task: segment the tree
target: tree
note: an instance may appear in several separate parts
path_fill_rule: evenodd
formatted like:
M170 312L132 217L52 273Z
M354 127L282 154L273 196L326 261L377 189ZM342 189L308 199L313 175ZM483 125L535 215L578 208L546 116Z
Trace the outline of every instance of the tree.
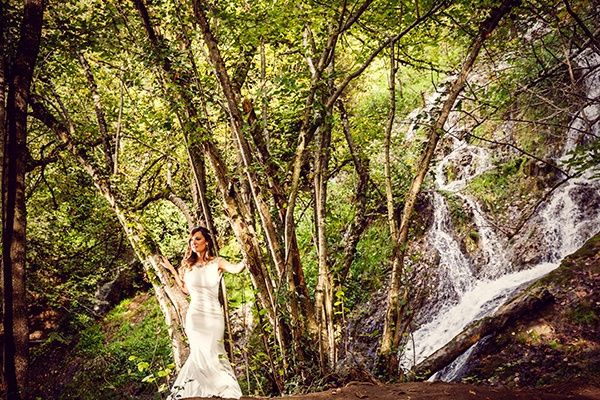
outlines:
M163 2L92 2L94 14L81 13L81 3L75 0L52 7L52 29L47 41L46 65L37 85L32 114L54 132L70 161L79 165L94 183L99 197L111 208L152 283L172 329L176 359L184 357L182 318L186 303L160 266L163 257L178 257L180 252L166 245L163 230L178 230L149 219L151 209L163 211L175 204L182 217L166 225L189 225L199 219L226 241L235 236L248 265L256 296L260 330L269 359L269 379L277 391L284 390L284 379L293 376L313 377L318 363L321 373L335 369L344 315L344 292L372 277L361 277L356 265L369 261L379 280L386 272L388 229L381 228L376 257L366 260L361 236L374 220L380 227L386 216L395 223L400 194L412 179L403 178L414 154L395 154L400 135L392 124L416 107L422 95L401 94L413 71L420 73L419 91L428 92L439 77L450 73L463 56L455 54L472 39L473 10L467 2L336 1L327 3L255 2L245 4L171 0ZM406 197L402 239L394 238L395 257L404 256L415 199L425 178L421 176ZM416 169L419 176L427 173L446 117L441 114L435 129L429 130L428 155ZM377 93L370 84L382 71L387 49L393 49L390 87ZM394 261L392 284L401 304L406 288L404 265ZM458 40L447 53L438 45L446 33ZM377 170L382 150L389 149L386 174ZM365 92L374 99L364 114L360 97ZM393 343L401 337L402 327L385 331ZM402 317L402 305L389 317L388 324ZM446 93L461 93L465 81L459 82ZM443 106L446 114L456 103L456 97ZM489 41L485 41L489 51L499 50ZM388 126L383 126L389 109Z
M474 39L464 60L460 71L449 87L441 110L434 123L429 129L427 144L420 158L415 175L405 199L402 218L396 240L393 258L385 321L379 353L379 367L387 370L388 376L396 376L399 365L397 355L401 340L402 328L401 324L402 312L402 304L406 304L406 287L401 286L404 258L407 246L410 220L412 215L417 197L426 174L438 142L443 132L443 128L449 114L465 84L469 74L484 43L503 17L520 4L520 0L504 0L499 6L491 10L488 18L481 24L478 34Z
M8 399L18 399L26 387L28 358L28 341L27 306L25 285L26 217L25 192L25 179L27 156L27 109L31 83L38 53L41 35L44 4L44 0L27 0L24 5L22 21L14 58L10 63L6 58L8 45L5 41L8 33L4 25L5 17L4 2L0 7L0 18L2 22L0 28L2 56L0 63L0 100L2 130L4 147L3 152L2 203L3 215L2 243L3 285L4 371Z

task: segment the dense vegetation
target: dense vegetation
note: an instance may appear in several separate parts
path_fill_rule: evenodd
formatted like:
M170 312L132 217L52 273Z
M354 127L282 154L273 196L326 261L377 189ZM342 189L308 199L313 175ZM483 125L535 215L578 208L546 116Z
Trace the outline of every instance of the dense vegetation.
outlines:
M106 398L161 396L185 354L171 354L170 344L185 344L180 316L185 314L186 300L162 264L165 257L178 265L190 225L203 224L218 236L220 254L233 261L246 259L249 271L228 281L229 308L236 311L234 358L244 393L265 395L298 392L325 387L331 379L343 380L345 332L354 310L377 297L386 313L373 337L382 344L369 361L370 372L390 381L402 376L393 360L427 288L422 271L433 264L420 251L431 213L427 192L433 185L429 167L451 124L460 126L470 143L497 147L495 167L472 182L466 190L477 197L507 235L514 235L521 222L514 217L514 206L525 212L554 184L598 163L598 144L588 128L571 160L575 169L567 175L550 161L563 146L569 121L590 100L581 95L586 70L573 61L584 51L598 51L598 19L595 1L332 1L131 1L68 0L46 2L39 54L31 86L26 147L19 155L26 161L25 202L27 212L26 261L31 371L66 348L76 348L63 362L84 367L70 376L60 375L66 385L53 395L81 399L94 387ZM0 9L3 63L2 104L17 54L22 2L5 1ZM459 201L448 195L454 222L466 248L476 250L478 237ZM251 331L244 324L246 316L254 321ZM49 395L35 386L38 396ZM3 255L10 253L4 241Z

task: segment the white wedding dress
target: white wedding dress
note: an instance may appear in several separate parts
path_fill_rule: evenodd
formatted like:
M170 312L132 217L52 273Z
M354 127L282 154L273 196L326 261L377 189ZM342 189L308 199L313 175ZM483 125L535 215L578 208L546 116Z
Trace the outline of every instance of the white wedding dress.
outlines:
M185 328L190 347L190 355L182 367L172 387L169 399L180 399L192 397L216 397L238 399L242 396L241 390L233 371L224 348L224 321L222 308L218 298L221 274L218 267L219 261L218 257L209 262L204 266L196 266L185 272L184 280L191 297L190 304L186 315Z

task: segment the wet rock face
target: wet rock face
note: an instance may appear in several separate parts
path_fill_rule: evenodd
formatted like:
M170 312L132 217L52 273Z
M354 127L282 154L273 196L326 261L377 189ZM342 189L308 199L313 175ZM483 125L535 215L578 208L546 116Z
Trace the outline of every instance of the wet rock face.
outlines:
M600 232L592 238L578 251L564 260L559 268L555 270L526 290L532 290L536 287L545 287L552 294L553 302L517 319L484 345L480 350L478 357L474 357L464 376L471 381L511 387L529 387L566 382L586 382L593 377L598 384L598 368L600 361L600 290Z
M536 188L539 190L550 187L558 181L562 175L559 171L559 169L554 166L554 161L550 160L548 162L544 162L532 159L525 163L522 170L525 175L536 178Z
M425 234L430 228L433 222L433 206L431 193L425 192L418 196L416 201L415 206L412 225L415 229L415 233L419 236Z
M559 257L554 252L557 244L552 242L553 237L560 239L561 221L556 220L554 228L549 231L540 228L552 220L554 214L550 213L543 216L538 213L527 222L519 234L514 237L511 249L511 261L516 270L522 270L545 261L553 261L551 257ZM562 211L569 206L564 202L572 202L577 213L572 215L574 223L578 224L595 219L600 212L600 194L595 186L589 184L578 184L571 187L568 191L568 196L563 203L558 203L553 209L556 214ZM594 233L594 224L590 223L587 229L584 223L580 229L579 235L590 238Z
M581 217L588 219L600 213L600 194L596 188L591 185L578 185L571 189L570 196L572 200L578 208L582 210Z
M347 328L343 334L343 339L340 348L340 358L339 367L341 371L355 367L363 368L367 370L373 370L375 365L379 342L383 328L387 298L387 292L380 290L373 296L369 302L361 305L354 310L349 317Z
M524 269L542 262L546 254L546 250L544 242L543 232L539 229L538 229L540 221L538 220L537 224L531 222L531 228L527 231L515 238L515 241L512 247L511 257L510 260L512 265L514 265L516 270Z

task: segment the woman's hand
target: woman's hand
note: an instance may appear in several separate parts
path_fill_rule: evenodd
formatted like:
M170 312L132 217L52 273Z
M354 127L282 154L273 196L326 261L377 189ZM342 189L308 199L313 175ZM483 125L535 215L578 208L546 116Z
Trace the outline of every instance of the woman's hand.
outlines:
M161 259L161 263L164 267L170 271L175 274L176 272L175 268L173 266L170 262L166 257L162 256Z
M163 256L162 259L162 265L172 273L176 282L176 283L180 288L184 294L188 295L190 293L189 292L186 287L185 283L180 275L175 269L174 267L167 258Z

